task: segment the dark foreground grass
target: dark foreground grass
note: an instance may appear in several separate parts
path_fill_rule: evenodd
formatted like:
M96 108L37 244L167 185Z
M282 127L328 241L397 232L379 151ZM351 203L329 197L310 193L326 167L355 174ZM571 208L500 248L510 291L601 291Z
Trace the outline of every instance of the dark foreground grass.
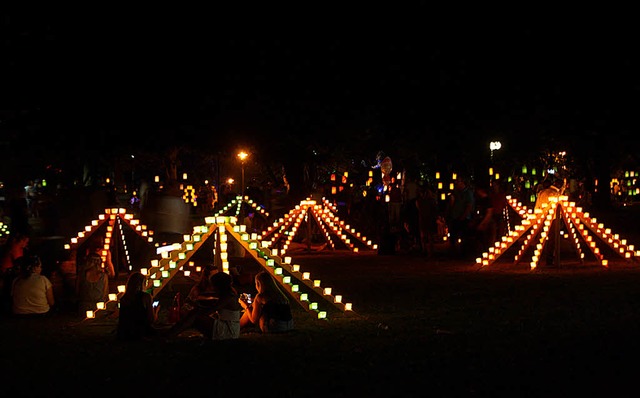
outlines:
M640 268L632 264L612 264L609 270L590 266L531 272L521 267L496 267L479 271L474 264L427 260L418 256L338 255L301 255L297 262L355 306L351 316L333 316L329 321L317 321L299 307L295 307L296 331L282 335L243 334L239 340L214 342L197 338L158 339L137 343L124 343L114 340L115 320L107 318L82 323L70 313L58 313L49 319L35 320L0 320L2 347L0 372L10 395L61 395L65 394L170 396L219 395L267 397L344 396L561 396L572 394L619 396L636 395L638 370L640 319Z

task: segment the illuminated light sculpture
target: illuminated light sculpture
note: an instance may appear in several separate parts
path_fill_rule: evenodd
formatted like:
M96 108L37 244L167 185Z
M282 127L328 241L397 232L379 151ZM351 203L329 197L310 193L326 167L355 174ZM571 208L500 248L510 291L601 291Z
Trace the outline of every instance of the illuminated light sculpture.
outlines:
M507 202L518 214L525 215L521 224L508 233L509 240L502 239L505 245L501 245L501 251L491 258L488 254L492 248L483 253L483 260L476 259L476 263L482 268L492 264L512 246L520 241L521 245L514 257L514 263L520 262L526 252L533 249L533 254L529 263L531 269L535 269L539 262L542 251L549 240L556 237L550 235L550 228L554 221L566 227L567 234L563 235L571 244L580 263L584 265L585 255L582 249L582 243L595 259L598 265L609 268L609 260L605 259L601 249L601 244L608 246L610 253L619 255L625 261L639 261L638 253L634 253L632 245L628 245L626 239L621 239L618 234L611 234L611 230L595 219L590 217L588 212L584 212L565 196L560 196L557 200L550 202L550 206L544 207L545 211L526 209L509 196Z
M247 234L245 226L236 226L237 218L232 216L206 217L206 225L194 226L191 234L183 234L183 243L177 243L155 249L161 258L151 260L149 266L140 268L148 277L145 287L153 296L157 295L175 275L180 274L187 276L190 271L184 268L188 266L198 268L189 258L206 241L211 238L215 239L214 252L214 265L224 272L229 272L227 242L230 237L253 257L286 289L293 293L294 297L310 311L316 311L321 319L326 319L328 313L320 304L324 303L342 311L348 310L347 305L342 304L342 296L332 297L332 287L320 287L320 280L311 278L310 272L302 272L299 264L292 264L291 256L279 257L287 250L270 249L268 244L264 244L258 234ZM355 236L355 230L334 216L329 206L316 205L315 201L307 200L297 206L299 211L307 210L312 207L326 219L335 223L333 228L340 229L342 236L351 233ZM126 215L125 210L110 209L102 222L110 222L112 227ZM125 291L125 285L117 286L118 293L109 296L109 301L116 301ZM282 219L286 222L300 221L300 217L287 215ZM80 240L76 239L64 248L79 244ZM96 311L106 308L106 303L102 303ZM128 217L129 221L137 225L138 221ZM146 231L146 227L138 229ZM119 227L114 230L121 232ZM245 202L250 200L245 196ZM279 231L276 227L273 231Z
M248 210L261 217L266 221L268 219L269 215L265 208L261 206L256 203L251 199L246 196L238 195L233 199L223 208L217 212L214 216L218 224L222 224L228 222L220 220L226 214L232 212L236 218L243 214L242 210L246 207L251 208ZM247 227L243 225L241 226Z
M328 249L337 250L337 242L342 242L343 247L355 253L360 252L364 249L371 250L377 250L377 244L373 244L368 238L338 218L335 214L334 206L324 197L319 204L309 198L302 201L283 218L277 221L260 235L262 241L270 240L269 246L274 247L278 246L282 247L280 255L284 255L293 246L297 249L312 251L318 251ZM309 227L316 227L327 242L312 245L310 235L305 238L306 243L294 243L293 239L302 231L309 233L311 228L302 228L303 222Z
M106 225L104 236L104 246L101 255L104 263L112 242L112 238L115 230L120 236L120 241L123 247L122 253L124 253L126 262L130 272L132 268L129 254L128 243L125 237L124 227L127 226L148 243L153 243L153 238L146 233L146 226L141 225L139 220L134 218L133 214L128 214L124 208L106 208L103 213L98 216L97 220L91 220L90 224L84 227L83 231L79 231L76 238L70 239L70 244L65 244L64 248L68 250L75 248L94 235L102 226Z

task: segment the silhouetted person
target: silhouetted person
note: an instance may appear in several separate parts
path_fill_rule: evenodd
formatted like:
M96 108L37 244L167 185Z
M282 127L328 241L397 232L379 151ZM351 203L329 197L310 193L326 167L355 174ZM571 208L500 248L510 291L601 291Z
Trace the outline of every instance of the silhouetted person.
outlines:
M455 182L455 188L450 197L446 214L450 237L450 251L453 256L467 255L468 245L469 224L471 220L475 206L473 191L468 186L466 181L459 177Z

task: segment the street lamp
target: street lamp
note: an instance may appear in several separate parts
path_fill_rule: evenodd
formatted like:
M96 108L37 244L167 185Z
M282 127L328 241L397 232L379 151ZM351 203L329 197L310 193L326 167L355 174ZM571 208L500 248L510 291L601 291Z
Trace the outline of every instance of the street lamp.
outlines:
M241 185L242 183L241 190L241 194L244 198L245 183L245 179L244 174L245 176L245 171L244 167L245 165L245 161L249 154L243 151L242 151L237 154L237 155L241 162Z
M495 150L499 150L501 147L501 142L499 141L494 141L490 142L491 159L493 162L493 153Z

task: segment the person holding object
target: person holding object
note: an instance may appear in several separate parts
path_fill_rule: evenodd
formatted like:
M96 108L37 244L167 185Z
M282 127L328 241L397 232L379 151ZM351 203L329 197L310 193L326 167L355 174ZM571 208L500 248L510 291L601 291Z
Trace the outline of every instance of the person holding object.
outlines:
M289 300L285 294L278 286L272 276L266 271L261 271L255 277L255 285L257 293L252 302L249 301L247 296L242 296L238 299L240 304L245 311L240 320L240 328L245 329L256 324L263 333L273 333L289 331L293 329L294 324Z
M212 296L208 298L203 298L194 302L193 308L189 311L175 324L171 328L168 332L168 337L174 337L179 335L186 330L192 328L196 328L206 339L220 340L238 338L240 333L240 324L241 308L238 303L239 299L239 295L233 286L233 278L226 272L219 271L211 275L210 280L211 292Z

